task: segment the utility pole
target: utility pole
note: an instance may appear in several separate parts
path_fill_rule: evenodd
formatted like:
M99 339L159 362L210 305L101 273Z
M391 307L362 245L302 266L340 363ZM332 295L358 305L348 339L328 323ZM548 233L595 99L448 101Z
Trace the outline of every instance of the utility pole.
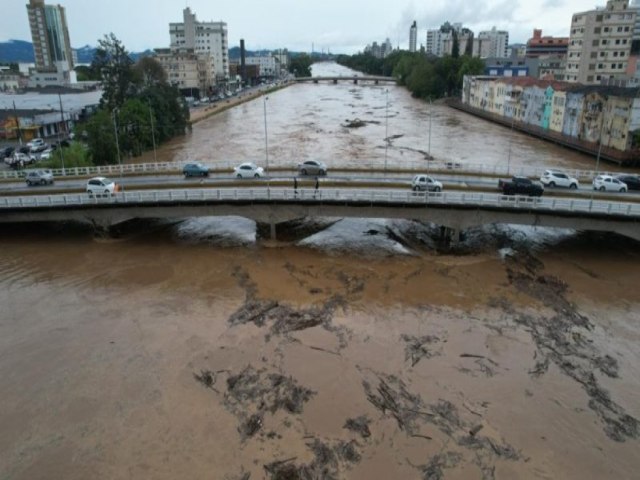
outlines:
M118 135L118 130L116 117L118 109L114 107L113 114L113 121L114 127L115 137L117 152L117 158L120 170L120 188L124 189L122 182L123 176L123 172L121 160L119 144Z
M429 98L429 119L428 140L428 154L429 158L427 158L427 173L429 173L429 162L432 157L430 152L431 146L431 142L432 120L432 101L430 96Z
M153 146L154 154L154 162L157 163L157 155L156 150L155 135L154 130L153 115L151 107L150 100L148 100L149 111L151 128Z
M267 119L267 104L268 96L265 96L263 101L264 111L264 118L265 140L265 151L266 161L267 179L267 183L269 188L269 179L270 175L269 166L268 143Z
M386 99L385 120L386 118L385 125L385 157L384 170L386 174L387 168L387 157L389 140L388 137L388 106L389 108L388 93L389 91L387 87L387 89L385 89Z
M58 130L58 149L60 153L61 162L62 166L62 175L65 176L66 174L64 164L64 158L63 149L61 141L61 132L62 126L65 122L64 117L62 103L61 98L61 94L58 94L59 100L61 119L62 122L60 127Z
M20 127L20 123L16 108L15 101L13 101L13 107L16 125L18 133L19 144L22 146L23 142L22 140L22 136Z

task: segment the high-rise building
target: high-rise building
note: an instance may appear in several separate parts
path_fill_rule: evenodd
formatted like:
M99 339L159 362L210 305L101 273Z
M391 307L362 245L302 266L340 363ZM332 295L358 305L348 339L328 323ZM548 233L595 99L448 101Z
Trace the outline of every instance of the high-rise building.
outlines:
M436 29L432 30L428 30L426 38L426 54L435 56L439 57L443 56L443 46L444 38L447 34L443 33L440 29Z
M509 35L507 31L498 31L495 26L491 29L493 30L480 32L473 42L473 56L481 58L506 58L508 53Z
M44 0L30 0L26 7L27 9L34 51L36 70L42 72L70 72L73 68L73 58L65 12L65 8L60 5L46 5Z
M608 0L606 7L574 14L572 19L565 77L565 81L593 84L624 79L628 78L627 71L638 11L633 8L629 8L629 0Z
M179 23L170 23L169 27L170 33L170 45L172 49L193 49L196 54L204 53L210 55L213 61L213 67L217 81L223 81L229 78L229 66L228 43L227 24L224 22L199 22L194 14L188 7L183 10L183 22Z
M214 84L212 60L211 56L205 53L196 53L193 49L187 48L174 48L170 49L165 48L161 49L155 49L155 57L166 72L169 83L184 91L191 90L189 96L196 96L193 90L197 90L198 97L207 96L212 89Z
M411 52L416 52L417 50L417 26L416 21L414 21L410 29L409 50Z

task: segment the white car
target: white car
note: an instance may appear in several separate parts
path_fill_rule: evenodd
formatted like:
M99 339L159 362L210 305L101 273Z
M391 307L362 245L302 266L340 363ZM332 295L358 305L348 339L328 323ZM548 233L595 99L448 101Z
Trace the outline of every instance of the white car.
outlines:
M308 160L298 165L298 171L300 175L318 175L322 176L327 174L327 166L322 162L314 160Z
M442 191L443 187L442 183L425 174L418 174L413 177L411 184L413 191L423 191L438 192Z
M610 175L599 175L593 179L593 190L605 191L627 192L628 188L625 183Z
M50 149L46 149L48 150L44 150L40 155L40 160L46 160L50 159L53 153L54 152Z
M237 178L259 178L264 176L264 169L261 167L259 167L252 163L244 163L234 168L234 173Z
M30 149L31 152L37 152L45 150L47 147L47 145L42 138L35 138L28 142L27 145Z
M577 189L579 185L579 181L563 172L558 170L545 170L543 174L540 178L540 182L546 187L563 187L573 189Z
M88 180L86 188L86 192L91 196L99 196L103 195L108 196L112 195L118 191L119 189L118 185L113 181L107 178L103 177L95 177Z

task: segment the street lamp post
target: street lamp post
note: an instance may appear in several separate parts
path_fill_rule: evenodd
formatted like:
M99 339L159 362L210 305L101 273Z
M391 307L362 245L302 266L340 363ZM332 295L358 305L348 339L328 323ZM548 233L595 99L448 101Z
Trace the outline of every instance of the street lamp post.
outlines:
M270 174L269 165L268 144L268 140L267 117L267 104L268 96L265 96L263 101L264 113L264 119L265 141L265 151L266 163L267 179L268 189L269 187L269 180Z
M153 119L153 115L150 102L148 99L149 112L151 129L153 146L154 152L154 162L157 163L157 158L156 147L155 136Z
M388 96L389 90L387 89L389 88L385 89L386 98L385 121L385 157L384 170L386 174L387 168L388 145L389 144L388 127L388 109L389 105Z
M61 135L60 137L62 126L65 123L63 111L61 96L62 95L58 94L59 100L61 119L62 122L60 127L58 130L58 149L60 153L61 162L62 170L62 175L65 176L64 157L61 140Z
M113 113L113 120L115 136L116 145L117 153L117 158L119 166L120 174L120 187L123 188L123 171L122 167L120 151L118 135L117 119L116 116L118 112L118 108L114 108Z

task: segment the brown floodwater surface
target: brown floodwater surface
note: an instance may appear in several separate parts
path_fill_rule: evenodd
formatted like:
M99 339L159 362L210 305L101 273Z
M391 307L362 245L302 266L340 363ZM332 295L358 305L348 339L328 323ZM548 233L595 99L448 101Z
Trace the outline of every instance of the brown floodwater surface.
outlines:
M604 251L601 246L571 241L520 260L503 260L492 251L459 256L423 252L412 256L378 257L331 254L287 244L230 248L177 241L170 229L111 241L97 241L82 232L4 233L0 238L0 479L270 478L278 460L298 471L326 472L317 478L382 479L561 478L565 479L638 478L638 433L628 419L626 433L609 434L606 419L640 418L639 298L636 291L638 255L623 247ZM587 370L616 406L616 413L594 409L592 393L566 370L565 362ZM568 333L545 331L540 325L572 317L572 311L588 317L589 328L573 325ZM593 365L607 354L614 360L617 374L606 376ZM365 416L369 435L345 428L347 421ZM556 361L552 349L562 349L562 361ZM560 335L566 344L554 343L553 335Z

